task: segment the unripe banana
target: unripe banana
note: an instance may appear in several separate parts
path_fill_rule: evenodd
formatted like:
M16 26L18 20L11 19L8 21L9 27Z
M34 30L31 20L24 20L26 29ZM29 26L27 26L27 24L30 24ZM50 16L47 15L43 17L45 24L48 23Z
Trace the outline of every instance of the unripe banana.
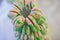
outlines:
M19 16L14 19L14 24L16 27L17 28L18 28L24 24L25 18L23 16Z
M29 40L34 40L34 34L32 32L29 37Z
M46 21L46 17L44 16L42 12L38 7L37 2L36 4L36 0L19 0L21 1L18 0L14 2L13 3L13 8L10 12L9 16L12 20L13 21L13 25L15 25L15 26L16 31L15 29L16 33L17 38L16 36L17 40L47 40L48 39L49 40L49 38L46 38L47 33L48 25Z

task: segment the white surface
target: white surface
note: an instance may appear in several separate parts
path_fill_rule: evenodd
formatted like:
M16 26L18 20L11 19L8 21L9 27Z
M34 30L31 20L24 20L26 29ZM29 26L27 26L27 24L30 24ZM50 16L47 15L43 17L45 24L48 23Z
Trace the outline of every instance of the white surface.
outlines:
M14 35L13 28L13 24L12 24L10 19L9 19L7 15L8 15L8 13L11 8L10 4L6 3L6 1L3 1L1 6L0 7L0 40L14 40Z
M50 26L48 27L51 27L51 36L52 40L60 40L60 30L59 32L60 28L60 0L38 0L38 2L40 6L39 6L43 12L46 16L50 24L49 23ZM13 28L13 24L12 24L10 19L8 17L8 15L7 17L9 10L13 7L5 1L4 0L1 6L0 4L0 40L14 40L14 35Z

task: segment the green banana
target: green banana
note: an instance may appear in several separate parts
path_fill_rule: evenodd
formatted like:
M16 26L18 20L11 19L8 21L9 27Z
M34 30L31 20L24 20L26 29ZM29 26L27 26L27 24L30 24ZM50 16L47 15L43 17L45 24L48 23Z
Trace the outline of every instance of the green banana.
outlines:
M46 17L43 15L40 17L46 21Z
M25 34L30 35L30 29L28 25L26 29L27 31L27 33Z
M37 23L40 25L44 23L46 21L42 18L40 18L40 19Z
M47 30L48 27L48 24L45 22L44 24Z
M22 33L23 26L18 27L20 28L16 28L16 32L17 31L21 33Z
M43 40L43 37L41 36L36 39L38 40Z
M32 32L29 36L29 40L34 40L34 34Z
M37 30L33 25L29 25L31 32L37 32Z
M26 34L25 25L22 30L22 34L25 35Z
M34 27L38 30L36 31L40 31L40 28L38 24L34 25Z
M40 30L40 31L42 35L46 35L47 34L47 30Z

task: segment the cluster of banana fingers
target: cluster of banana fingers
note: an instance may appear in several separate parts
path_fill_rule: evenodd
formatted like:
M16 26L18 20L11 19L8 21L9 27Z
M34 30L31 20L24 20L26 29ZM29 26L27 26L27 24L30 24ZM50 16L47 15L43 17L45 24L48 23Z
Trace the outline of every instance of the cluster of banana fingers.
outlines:
M16 36L17 40L48 40L48 37L47 39L45 35L47 35L48 24L47 24L45 16L44 16L39 8L38 8L36 3L35 2L37 1L31 0L21 0L23 1L13 3L14 7L13 8L10 12L8 16L13 20L13 24L15 25L16 31Z

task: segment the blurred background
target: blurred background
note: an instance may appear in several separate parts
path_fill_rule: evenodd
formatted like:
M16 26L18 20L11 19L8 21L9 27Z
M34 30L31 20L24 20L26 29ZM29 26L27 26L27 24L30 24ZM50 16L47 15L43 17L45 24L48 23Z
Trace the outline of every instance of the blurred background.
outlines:
M37 1L39 5L39 7L43 12L46 16L48 21L51 32L51 40L60 40L60 0L37 0ZM13 28L13 24L12 24L10 19L9 19L7 15L8 15L9 10L11 10L12 6L13 5L8 2L6 1L8 0L0 0L0 40L14 40L14 35Z

